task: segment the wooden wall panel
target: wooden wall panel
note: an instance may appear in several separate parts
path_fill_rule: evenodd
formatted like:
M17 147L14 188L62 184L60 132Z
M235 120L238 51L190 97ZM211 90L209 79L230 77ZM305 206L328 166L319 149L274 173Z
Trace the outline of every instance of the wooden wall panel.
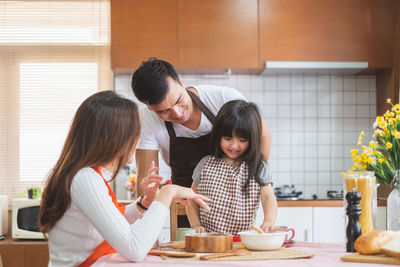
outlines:
M393 5L393 0L354 0L350 1L334 0L317 1L313 0L260 0L260 64L264 64L266 60L315 61L368 61L371 67L391 67L392 51L392 15L390 11Z
M391 107L387 102L387 98L391 98L393 103L399 103L400 99L399 98L400 83L399 79L400 67L400 1L395 0L393 8L393 38L394 42L393 47L393 63L393 67L385 70L377 74L376 79L376 83L377 89L376 93L377 101L377 115L382 115ZM386 185L382 185L378 187L378 197L387 197L393 188Z
M182 68L256 68L259 60L258 45L258 0L204 0L200 1L184 0L179 0L178 4L179 14L179 66Z
M169 61L173 64L177 65L178 52L177 19L177 0L111 0L111 58L112 56L111 64L113 69L120 68L136 68L142 61L151 57L155 57Z

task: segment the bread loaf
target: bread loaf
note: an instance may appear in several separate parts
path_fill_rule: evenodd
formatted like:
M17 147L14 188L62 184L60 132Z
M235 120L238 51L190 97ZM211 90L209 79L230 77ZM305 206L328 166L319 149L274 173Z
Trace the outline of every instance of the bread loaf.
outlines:
M386 254L389 256L394 257L398 259L400 259L400 236L398 236L387 243L381 247L381 250Z
M377 254L381 252L381 247L393 239L398 236L400 236L400 232L388 231L378 230L374 230L368 233L364 234L363 234L358 238L357 239L354 245L354 247L357 251L359 254L368 255Z

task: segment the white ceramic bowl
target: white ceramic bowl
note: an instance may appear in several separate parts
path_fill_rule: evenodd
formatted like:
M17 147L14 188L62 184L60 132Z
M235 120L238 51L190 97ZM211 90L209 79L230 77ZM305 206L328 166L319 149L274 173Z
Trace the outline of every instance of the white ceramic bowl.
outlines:
M247 231L243 232L239 232L240 237L242 242L245 246L247 249L254 250L274 250L278 249L282 246L284 241L287 234L287 232L279 232L281 231L276 232L260 234L254 231Z

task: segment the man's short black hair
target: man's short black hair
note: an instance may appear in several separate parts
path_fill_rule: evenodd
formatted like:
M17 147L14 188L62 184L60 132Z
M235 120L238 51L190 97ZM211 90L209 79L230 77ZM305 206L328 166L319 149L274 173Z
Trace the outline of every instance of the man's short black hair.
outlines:
M133 73L131 84L132 90L137 99L142 102L151 105L158 104L162 102L168 92L168 85L166 79L170 77L177 82L181 84L179 80L179 76L174 66L168 62L154 58L150 58L149 60L143 61L137 70Z

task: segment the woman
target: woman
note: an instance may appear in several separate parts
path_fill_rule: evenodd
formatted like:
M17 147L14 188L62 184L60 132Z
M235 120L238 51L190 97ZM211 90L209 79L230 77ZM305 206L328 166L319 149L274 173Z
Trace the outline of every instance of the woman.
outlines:
M50 256L49 266L89 266L101 256L117 252L122 256L131 261L141 261L152 247L157 238L168 213L169 207L173 200L187 205L189 199L196 201L199 205L207 209L207 205L203 201L208 199L195 193L190 189L172 185L164 186L159 192L158 188L163 178L155 174L157 170L154 166L148 171L148 175L141 184L145 196L131 205L125 206L118 204L115 196L108 184L127 163L131 163L140 132L140 123L136 104L110 91L105 91L94 94L83 102L77 112L58 161L50 173L46 183L42 198L39 220L42 233L48 233Z

